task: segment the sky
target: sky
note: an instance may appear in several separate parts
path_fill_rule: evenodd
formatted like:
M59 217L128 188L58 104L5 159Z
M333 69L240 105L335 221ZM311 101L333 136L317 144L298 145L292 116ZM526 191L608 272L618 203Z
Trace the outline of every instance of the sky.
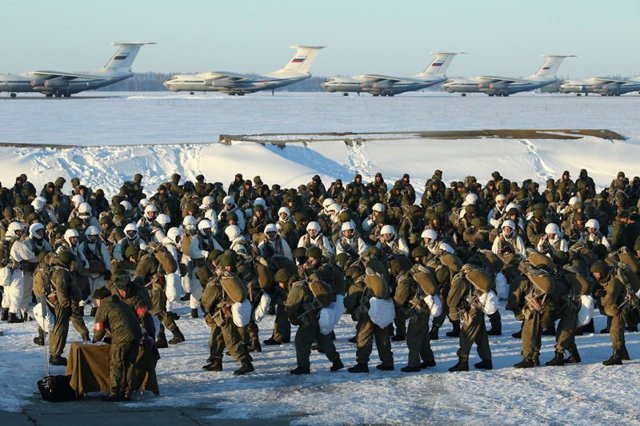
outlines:
M526 76L536 71L542 63L541 53L578 55L565 61L558 75L579 78L600 75L640 75L640 58L638 46L640 39L640 0L443 0L296 0L116 0L98 1L76 0L0 0L0 72L22 72L41 69L65 71L93 71L104 65L113 52L112 41L155 41L157 45L144 47L134 63L134 71L187 72L222 70L238 72L266 73L281 68L294 53L288 47L295 44L325 45L311 72L319 76L379 73L410 75L422 71L431 60L429 52L439 50L468 52L454 60L448 71L449 76L501 75Z

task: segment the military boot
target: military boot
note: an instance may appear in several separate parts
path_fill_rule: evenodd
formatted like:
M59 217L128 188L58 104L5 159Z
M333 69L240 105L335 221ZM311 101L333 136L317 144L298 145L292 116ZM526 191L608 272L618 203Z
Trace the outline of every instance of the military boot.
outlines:
M579 363L581 362L581 358L577 349L570 349L569 352L570 352L570 356L564 360L565 365L566 364L572 364Z
M45 336L44 331L42 328L38 327L38 336L36 337L34 337L33 341L36 345L40 346L44 346L45 342Z
M460 321L451 321L452 326L452 330L451 331L446 333L447 338L448 337L453 337L458 338L460 335Z
M581 328L583 333L593 333L595 332L594 323L593 319L591 319L589 323Z
M244 375L251 372L255 371L253 366L251 362L247 361L246 361L242 363L241 367L233 372L234 375Z
M521 362L514 364L513 368L534 368L536 365L534 360L528 359L523 359Z
M342 362L340 358L336 359L338 360L333 361L333 363L329 370L332 372L336 372L344 368L344 364Z
M556 352L554 358L544 364L547 366L563 366L565 362L564 357L564 353L562 352Z
M185 338L182 333L178 330L173 333L174 334L172 339L167 342L172 345L173 345L184 342L185 340Z
M196 307L195 309L191 309L191 317L193 318L197 318L199 317L198 313L198 309Z
M407 373L417 372L421 371L421 370L420 366L414 367L407 366L401 368L400 371Z
M401 341L405 341L406 339L406 335L401 333L396 333L391 339L391 341L397 342Z
M351 343L355 343L353 344L357 343L357 336L354 336L350 338L347 340Z
M301 375L310 374L310 369L307 367L301 367L299 366L294 369L289 371L290 374L295 375Z
M362 363L357 363L356 365L347 369L350 373L368 373L369 371L368 364Z
M168 347L168 343L166 339L166 336L164 332L160 332L157 339L155 343L157 348L166 348Z
M18 318L16 314L14 313L9 313L8 318L8 323L22 323L25 321L21 318Z
M429 336L430 340L438 340L439 338L439 330L440 326L434 325L433 325L429 333Z
M6 321L8 320L9 310L8 308L2 308L2 313L0 319L2 321Z
M618 350L614 350L612 356L608 359L602 362L602 364L606 366L617 365L622 365L622 351Z
M436 366L436 364L435 360L425 360L427 361L423 361L420 365L421 370L422 369L434 367Z
M458 363L448 369L449 372L456 372L469 371L469 369L468 360L466 359L459 358L459 359Z
M387 364L381 363L376 366L377 369L383 371L392 371L395 369L393 364Z
M548 327L542 330L541 335L546 336L555 336L556 334L556 329L554 324L553 324Z
M64 366L68 365L67 364L67 359L61 356L55 356L57 357L51 356L49 358L49 363L53 365Z
M499 311L497 311L493 314L488 316L490 321L491 329L486 333L490 336L501 336L502 334L502 325L501 316Z
M517 339L521 339L522 335L522 324L521 322L521 327L519 331L515 333L512 334L512 337Z
M263 341L263 344L269 346L277 345L281 345L283 343L281 342L276 340L272 337L268 339Z
M222 371L222 360L218 358L213 358L212 361L202 367L203 370L212 371L217 372Z
M182 301L189 301L191 296L191 294L187 292L188 293L184 293L186 294L179 299Z
M630 359L630 357L625 343L623 346L621 357L621 359L624 361L629 361Z
M491 370L493 369L492 360L483 360L479 362L473 365L477 369L487 370Z
M610 327L611 323L611 317L607 317L607 323L606 327L600 330L600 334L608 334L609 332Z

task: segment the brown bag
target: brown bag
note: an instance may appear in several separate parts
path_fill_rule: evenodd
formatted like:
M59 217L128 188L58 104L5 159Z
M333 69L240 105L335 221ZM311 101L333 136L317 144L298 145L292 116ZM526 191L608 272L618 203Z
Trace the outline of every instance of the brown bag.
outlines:
M377 275L371 275L367 274L364 278L365 286L370 289L374 296L379 299L387 299L390 295L390 291L389 286L387 282L383 276Z
M178 263L176 260L166 247L161 245L153 251L156 258L162 267L165 275L172 274L178 271L179 268Z
M221 285L223 289L232 302L236 303L240 303L244 301L248 296L248 291L245 285L238 277L232 276L227 276L221 278Z
M430 295L432 296L436 293L438 284L434 276L430 272L424 271L418 271L412 274L414 279L419 285L422 290L426 295Z
M333 301L333 295L331 287L322 281L320 280L315 280L310 283L309 287L315 299L319 302L322 307L328 307Z
M473 268L466 272L466 279L476 288L483 293L486 293L490 291L493 285L493 281L489 275L483 270L479 268Z
M545 271L537 269L529 268L526 273L527 276L537 289L544 294L549 294L553 292L554 287L552 278L550 274Z

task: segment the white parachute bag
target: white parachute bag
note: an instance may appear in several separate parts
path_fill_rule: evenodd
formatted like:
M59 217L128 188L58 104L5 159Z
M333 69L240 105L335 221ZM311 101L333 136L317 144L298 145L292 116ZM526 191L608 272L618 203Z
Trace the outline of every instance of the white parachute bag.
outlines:
M234 323L237 327L244 327L248 325L251 319L252 307L250 302L247 298L242 302L236 302L231 305L232 318Z
M340 320L345 311L344 302L344 296L342 295L337 295L336 297L336 301L331 303L335 303L334 318L334 322L333 326L335 329L335 327Z
M254 319L256 323L260 323L263 318L265 317L269 309L271 302L271 297L265 292L263 292L257 307L255 308L254 315Z
M51 333L53 329L55 322L55 316L47 304L42 302L37 303L33 310L36 321L40 328L46 332Z
M370 318L373 323L381 328L385 328L391 324L395 317L395 307L392 299L380 299L373 296L370 300L370 307L368 313Z
M335 319L336 307L335 302L331 302L329 306L321 309L318 321L320 332L324 335L329 335L333 331L335 323Z
M509 295L509 285L506 278L502 272L497 273L495 278L496 284L496 293L500 301L501 300L507 300Z
M491 290L483 294L479 295L478 299L481 304L483 308L483 312L488 315L493 315L499 308L499 301L498 297L494 291Z
M443 311L443 305L442 300L439 295L426 295L423 299L428 308L430 312L431 317L435 318L441 315Z
M588 324L591 320L593 316L593 313L595 305L595 301L592 296L588 295L581 295L580 300L581 304L578 312L578 316L577 321L579 326L584 326Z

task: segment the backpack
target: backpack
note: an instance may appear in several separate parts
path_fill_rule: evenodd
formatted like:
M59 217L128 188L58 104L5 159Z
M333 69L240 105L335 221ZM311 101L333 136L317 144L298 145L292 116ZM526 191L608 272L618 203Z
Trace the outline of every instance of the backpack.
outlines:
M0 245L0 268L3 268L10 264L10 251L14 241L6 239L3 239L1 244Z
M154 249L153 253L156 258L162 267L165 275L173 274L177 272L179 268L178 262L164 245L160 245Z
M53 402L59 402L72 401L77 399L76 393L70 385L71 376L57 375L59 376L46 376L37 382L37 385L43 400Z

